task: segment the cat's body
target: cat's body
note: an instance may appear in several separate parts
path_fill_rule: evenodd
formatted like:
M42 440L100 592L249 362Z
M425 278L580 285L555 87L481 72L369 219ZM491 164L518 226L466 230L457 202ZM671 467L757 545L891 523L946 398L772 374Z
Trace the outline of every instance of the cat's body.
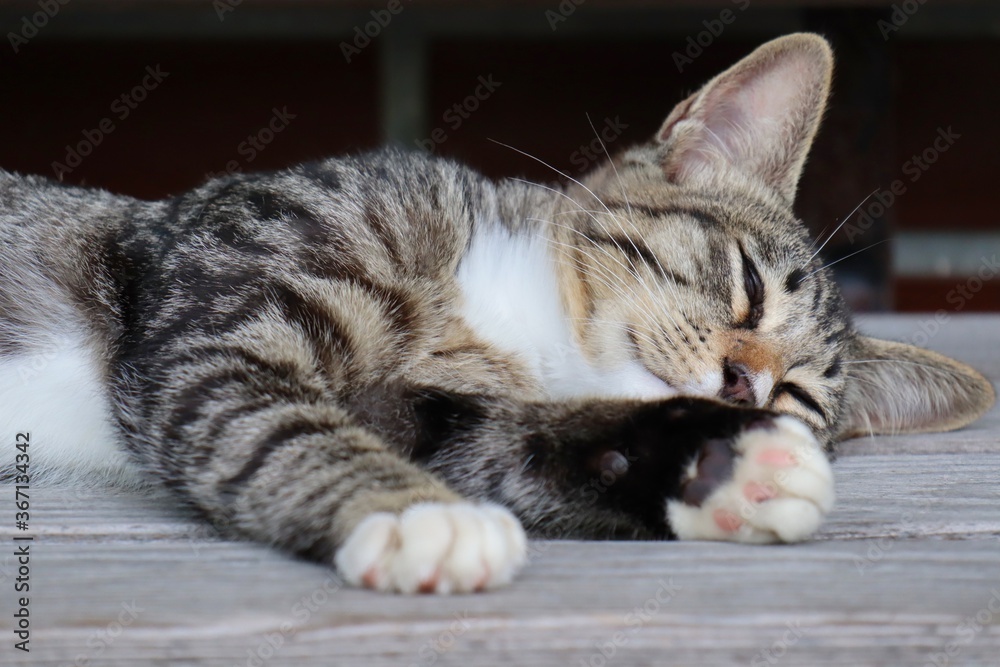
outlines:
M855 432L954 427L977 417L992 401L992 387L971 369L933 354L859 337L790 207L796 180L827 96L830 52L817 36L793 36L768 44L674 110L658 137L565 188L486 179L449 161L390 150L304 165L273 174L227 176L166 202L147 202L0 173L0 424L5 432L32 430L34 470L158 481L226 530L337 564L350 582L397 590L466 590L506 583L524 560L523 522L535 534L559 537L675 537L764 541L804 539L815 530L834 497L824 446ZM907 383L896 399L884 396L884 385Z

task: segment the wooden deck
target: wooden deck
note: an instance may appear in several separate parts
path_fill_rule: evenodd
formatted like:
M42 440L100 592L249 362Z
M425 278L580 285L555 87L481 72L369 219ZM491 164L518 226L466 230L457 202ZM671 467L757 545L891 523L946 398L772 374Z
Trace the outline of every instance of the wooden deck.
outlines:
M393 665L623 665L1000 665L1000 409L970 428L954 433L845 442L836 469L839 487L838 506L816 539L803 545L767 547L703 543L533 543L531 565L510 589L487 594L450 597L390 596L343 588L327 568L290 560L261 546L225 541L157 499L117 493L32 489L30 586L30 654L14 650L11 628L16 599L12 488L0 488L6 513L0 528L0 665L226 665ZM976 365L995 381L1000 380L1000 317L954 315L926 345ZM866 331L909 340L927 316L863 319Z

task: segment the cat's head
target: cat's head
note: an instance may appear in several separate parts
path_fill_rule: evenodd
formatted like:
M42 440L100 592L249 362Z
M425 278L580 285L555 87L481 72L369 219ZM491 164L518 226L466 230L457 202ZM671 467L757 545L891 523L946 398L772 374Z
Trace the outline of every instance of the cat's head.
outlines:
M992 385L973 368L910 345L871 339L856 333L834 282L792 208L797 183L826 104L832 75L832 52L824 38L797 33L767 43L678 105L651 142L624 152L566 191L572 200L556 229L569 308L587 353L609 365L634 359L681 394L707 396L770 408L800 417L824 438L835 439L861 434L933 431L960 427L979 417L995 401Z

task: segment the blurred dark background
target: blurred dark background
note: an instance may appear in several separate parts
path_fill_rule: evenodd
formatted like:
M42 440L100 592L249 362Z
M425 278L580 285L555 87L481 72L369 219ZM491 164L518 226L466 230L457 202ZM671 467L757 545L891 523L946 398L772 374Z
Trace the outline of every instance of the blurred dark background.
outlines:
M802 183L796 209L816 235L827 234L870 193L877 191L822 251L828 262L852 255L834 266L850 301L858 310L1000 310L1000 230L996 208L1000 94L1000 2L779 0L527 0L483 2L452 0L299 1L207 0L18 0L0 5L4 44L0 46L0 167L147 198L164 197L194 186L214 172L263 170L391 142L459 158L490 175L560 180L552 170L491 140L513 145L576 177L602 155L591 150L595 126L612 151L652 136L674 104L761 42L788 32L807 30L823 33L835 46L838 67L831 106Z

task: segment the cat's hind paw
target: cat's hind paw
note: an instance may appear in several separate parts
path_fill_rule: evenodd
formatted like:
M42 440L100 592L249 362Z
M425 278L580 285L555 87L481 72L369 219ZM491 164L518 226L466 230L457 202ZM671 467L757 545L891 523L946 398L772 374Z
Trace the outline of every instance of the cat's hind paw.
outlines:
M692 465L684 482L681 499L669 500L666 509L671 528L677 537L684 540L720 540L750 543L796 542L805 540L817 530L832 507L834 499L833 473L825 452L805 425L792 417L781 416L752 426L738 435L732 442L710 441L703 447L697 462Z
M496 505L463 503L422 503L411 506L401 514L375 513L361 520L335 555L335 566L349 584L391 592L412 593L417 592L447 594L479 591L508 584L526 561L526 536L519 522L508 510Z

